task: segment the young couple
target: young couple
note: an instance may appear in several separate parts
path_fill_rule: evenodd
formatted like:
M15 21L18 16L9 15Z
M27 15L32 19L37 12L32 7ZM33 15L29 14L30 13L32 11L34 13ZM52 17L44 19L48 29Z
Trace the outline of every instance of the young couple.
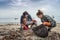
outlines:
M54 19L47 15L44 15L42 11L40 10L38 10L37 14L36 14L38 18L40 18L42 23L48 30L49 32L51 29L51 28L56 26L56 21ZM28 25L32 25L36 24L37 21L32 19L30 15L29 16L28 12L25 11L21 17L21 22L20 20L21 26L22 26L24 30L28 30L29 29Z

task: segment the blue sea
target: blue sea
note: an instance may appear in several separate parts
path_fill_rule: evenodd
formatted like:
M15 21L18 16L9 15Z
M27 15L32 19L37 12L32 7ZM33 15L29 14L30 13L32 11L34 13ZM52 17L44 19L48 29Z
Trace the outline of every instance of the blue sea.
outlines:
M0 24L7 24L12 23L12 24L16 23L20 23L20 18L0 18ZM53 18L55 19L57 23L60 23L60 18L58 17ZM36 18L35 19L38 21Z
M0 24L13 24L20 23L20 19L18 18L0 18Z

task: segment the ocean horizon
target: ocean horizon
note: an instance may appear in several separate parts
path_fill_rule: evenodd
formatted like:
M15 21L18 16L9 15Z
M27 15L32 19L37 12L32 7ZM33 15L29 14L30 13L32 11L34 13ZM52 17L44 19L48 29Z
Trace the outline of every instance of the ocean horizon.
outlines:
M0 18L0 24L19 24L20 22L18 18Z
M20 22L20 18L0 18L0 24L19 24ZM60 23L60 19L56 19L58 18L55 19L57 23ZM38 21L36 17L35 19Z

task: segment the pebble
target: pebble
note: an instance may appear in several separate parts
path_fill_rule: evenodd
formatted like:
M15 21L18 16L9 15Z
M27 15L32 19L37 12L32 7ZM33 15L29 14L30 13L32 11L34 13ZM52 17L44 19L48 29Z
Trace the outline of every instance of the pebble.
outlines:
M22 32L19 30L15 30L17 31L12 30L6 31L6 29L2 31L0 29L0 40L60 40L60 34L52 31L50 32L49 33L48 37L44 38L38 37L35 35L31 29L27 30L23 30Z

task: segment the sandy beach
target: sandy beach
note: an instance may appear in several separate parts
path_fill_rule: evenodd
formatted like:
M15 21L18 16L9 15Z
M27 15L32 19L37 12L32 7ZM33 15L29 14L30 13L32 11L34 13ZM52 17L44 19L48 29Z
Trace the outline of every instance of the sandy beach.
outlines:
M17 30L15 29L20 28L20 25L16 24L7 24L5 25L0 25L0 29L4 29L13 30L11 29Z
M12 30L16 30L20 28L20 25L18 24L6 24L4 25L0 25L0 29L5 29ZM52 31L59 32L60 34L60 23L57 23L57 26L50 31Z
M6 25L0 25L0 40L9 40L9 39L5 38L5 36L10 35L11 36L11 33L12 35L15 35L15 33L17 33L16 37L18 35L19 37L16 40L18 40L18 39L20 40L19 38L21 38L20 36L23 36L22 34L24 33L24 36L28 36L27 39L28 40L28 38L34 37L32 35L34 35L35 38L35 35L32 33L32 34L30 34L31 33L31 31L29 32L29 31L24 32L21 34L21 32L19 28L20 28L20 25L17 24L6 24ZM57 26L51 30L52 32L56 32L56 33L60 34L60 23L57 23ZM46 40L49 40L46 38ZM21 35L19 36L19 35ZM30 36L29 36L30 35ZM37 36L36 36L37 37ZM24 38L24 37L23 37ZM38 37L39 38L39 37ZM49 37L48 37L49 38ZM60 38L60 37L59 37ZM11 40L11 39L10 39ZM13 40L13 39L12 39ZM15 39L14 39L15 40ZM44 40L45 40L45 39ZM49 39L50 40L50 39ZM52 40L52 39L51 39ZM57 40L57 39L56 39ZM59 39L58 39L59 40Z

